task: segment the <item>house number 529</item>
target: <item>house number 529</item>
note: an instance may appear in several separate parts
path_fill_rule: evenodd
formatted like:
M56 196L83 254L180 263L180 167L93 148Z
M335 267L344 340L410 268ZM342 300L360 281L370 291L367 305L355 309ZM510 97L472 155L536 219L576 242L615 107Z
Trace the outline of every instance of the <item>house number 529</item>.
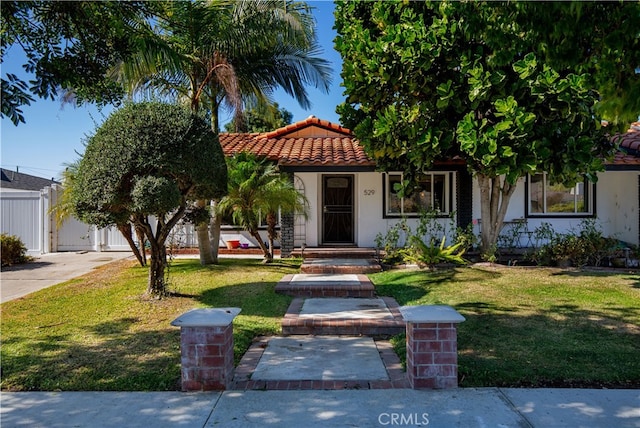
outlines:
M370 196L375 194L375 190L371 189L365 189L363 192L364 196Z

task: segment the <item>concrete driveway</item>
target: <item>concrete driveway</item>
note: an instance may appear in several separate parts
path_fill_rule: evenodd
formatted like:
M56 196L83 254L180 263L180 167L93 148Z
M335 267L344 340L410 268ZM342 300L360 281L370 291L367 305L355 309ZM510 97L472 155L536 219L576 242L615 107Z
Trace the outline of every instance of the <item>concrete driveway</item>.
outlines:
M0 276L0 303L13 300L44 288L84 275L97 267L121 259L133 257L132 252L61 252L59 253L51 253L37 256L33 262L9 267L3 267Z

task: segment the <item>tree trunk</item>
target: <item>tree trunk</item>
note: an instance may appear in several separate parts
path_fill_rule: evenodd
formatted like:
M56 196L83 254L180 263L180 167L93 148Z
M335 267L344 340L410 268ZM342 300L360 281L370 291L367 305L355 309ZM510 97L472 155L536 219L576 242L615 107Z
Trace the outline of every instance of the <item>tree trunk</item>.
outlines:
M135 233L138 240L138 247L140 248L142 260L143 260L143 266L147 266L147 260L146 251L145 244L146 246L145 233L144 228L141 227L136 224L134 224Z
M267 230L269 246L268 245L270 261L274 259L274 241L277 237L276 228L277 218L275 212L270 212L266 214Z
M152 242L151 249L149 274L147 292L148 295L158 297L162 297L166 295L166 285L164 275L166 264L166 249L164 245L159 245L155 242Z
M208 226L209 226L208 221L196 225L196 229L199 249L200 261L201 265L206 265L214 263L212 254L211 249L211 244L209 238ZM204 207L207 201L200 200L195 204L200 208Z
M130 223L125 223L127 224L117 225L117 227L128 243L133 253L141 266L146 266L146 258L144 255L144 248L138 248L138 247L133 239L133 237Z
M482 252L487 255L491 255L495 251L498 237L502 228L508 205L516 187L516 183L512 185L499 177L490 177L479 173L477 177L480 189L481 215L481 240Z
M151 248L149 273L147 290L147 294L159 298L167 295L165 275L165 269L167 265L166 248L165 244L171 230L184 215L187 202L183 200L179 208L167 222L164 217L157 218L156 231L154 234L147 217L140 218L138 226L143 230L149 241Z
M221 226L222 218L216 211L217 200L213 200L211 203L211 216L209 230L210 247L211 255L211 259L213 264L218 264L219 247L219 243L221 234Z
M257 241L259 246L263 252L264 258L264 262L269 264L272 260L268 249L258 232L257 230L255 231L249 231L250 235Z

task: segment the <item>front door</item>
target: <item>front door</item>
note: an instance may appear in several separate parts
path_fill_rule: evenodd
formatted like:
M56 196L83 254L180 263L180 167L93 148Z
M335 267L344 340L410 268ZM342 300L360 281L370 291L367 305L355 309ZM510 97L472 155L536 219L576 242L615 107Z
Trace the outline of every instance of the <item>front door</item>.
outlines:
M353 175L325 175L322 179L322 188L323 192L322 201L322 243L325 245L352 245L354 242L354 206Z

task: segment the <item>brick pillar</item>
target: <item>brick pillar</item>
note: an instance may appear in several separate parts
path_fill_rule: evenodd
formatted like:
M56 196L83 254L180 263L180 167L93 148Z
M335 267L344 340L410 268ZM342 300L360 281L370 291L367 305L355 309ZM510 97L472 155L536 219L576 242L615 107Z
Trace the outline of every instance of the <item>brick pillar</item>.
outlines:
M240 308L206 308L204 309L196 309L186 313L174 320L171 325L181 327L181 378L183 391L195 391L224 390L228 388L233 378L234 364L233 343L233 329L232 322L235 317L240 312Z
M412 388L445 389L456 388L458 384L457 343L457 324L466 319L450 306L432 305L434 306L409 306L401 307L400 310L406 323L406 345L407 349L406 366L407 377Z
M294 214L288 213L281 215L280 243L281 257L284 258L290 257L294 247Z

